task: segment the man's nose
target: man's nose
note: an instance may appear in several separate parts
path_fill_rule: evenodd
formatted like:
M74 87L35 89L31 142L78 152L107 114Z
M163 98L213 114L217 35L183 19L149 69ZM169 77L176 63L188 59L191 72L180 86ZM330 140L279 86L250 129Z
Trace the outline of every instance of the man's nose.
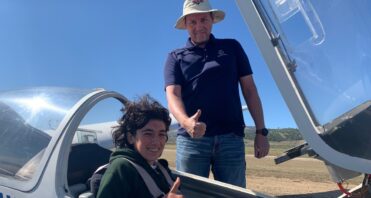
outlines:
M196 23L195 28L197 30L201 30L205 27L201 24L203 23Z

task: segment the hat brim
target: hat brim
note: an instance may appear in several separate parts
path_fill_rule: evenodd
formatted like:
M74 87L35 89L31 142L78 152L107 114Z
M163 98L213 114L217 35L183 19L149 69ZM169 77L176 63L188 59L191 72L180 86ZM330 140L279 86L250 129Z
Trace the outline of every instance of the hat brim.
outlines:
M217 23L221 21L225 18L225 13L222 11L221 10L213 9L214 10L202 11L197 11L189 13L186 14L180 17L177 21L175 25L175 28L180 29L186 29L185 22L185 17L192 14L201 13L213 13L213 24Z

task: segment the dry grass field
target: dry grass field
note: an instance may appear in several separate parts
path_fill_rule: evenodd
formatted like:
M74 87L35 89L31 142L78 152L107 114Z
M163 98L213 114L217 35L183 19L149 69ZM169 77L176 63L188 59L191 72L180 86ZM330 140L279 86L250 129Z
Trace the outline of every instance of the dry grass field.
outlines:
M251 142L246 144L247 177L247 188L251 190L273 196L287 198L295 197L304 198L316 197L323 198L337 197L341 194L336 184L331 181L326 168L323 162L316 159L305 157L300 157L278 165L274 165L274 158L289 147L291 147L291 143L272 143L270 156L268 156L262 159L253 158ZM171 167L175 167L175 145L169 143L166 147L162 157L167 159L169 162ZM355 187L363 180L359 177L349 181L344 187L348 189Z

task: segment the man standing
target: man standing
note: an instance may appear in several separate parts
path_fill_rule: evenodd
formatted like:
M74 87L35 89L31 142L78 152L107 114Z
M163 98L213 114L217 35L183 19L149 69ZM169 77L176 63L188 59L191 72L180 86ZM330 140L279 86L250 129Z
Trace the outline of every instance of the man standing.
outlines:
M168 56L164 70L165 88L170 111L178 121L180 125L176 142L177 146L176 153L176 169L208 178L211 167L215 179L224 182L242 187L246 186L245 170L246 171L244 140L243 140L245 124L244 123L239 92L239 84L245 100L256 127L255 147L255 157L260 158L266 156L269 151L269 144L267 138L268 131L265 127L262 106L253 78L248 58L239 42L233 39L217 39L211 33L212 25L224 19L225 14L222 10L212 9L208 0L185 0L183 8L183 14L178 20L175 27L179 29L187 29L189 36L185 47L172 51Z

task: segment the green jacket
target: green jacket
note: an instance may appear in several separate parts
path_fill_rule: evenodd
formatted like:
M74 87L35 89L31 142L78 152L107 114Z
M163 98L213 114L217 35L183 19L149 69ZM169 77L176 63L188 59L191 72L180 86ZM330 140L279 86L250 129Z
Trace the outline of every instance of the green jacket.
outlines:
M126 148L122 148L124 149L119 149L112 153L110 160L110 164L103 177L98 191L97 198L148 198L152 197L146 185L136 169L126 160L121 158L126 158L139 165L143 167L149 174L154 180L159 188L166 194L170 191L170 187L166 180L161 171L155 171L140 154L133 150ZM166 161L167 160L160 160L160 163L168 170L171 176L170 170Z

